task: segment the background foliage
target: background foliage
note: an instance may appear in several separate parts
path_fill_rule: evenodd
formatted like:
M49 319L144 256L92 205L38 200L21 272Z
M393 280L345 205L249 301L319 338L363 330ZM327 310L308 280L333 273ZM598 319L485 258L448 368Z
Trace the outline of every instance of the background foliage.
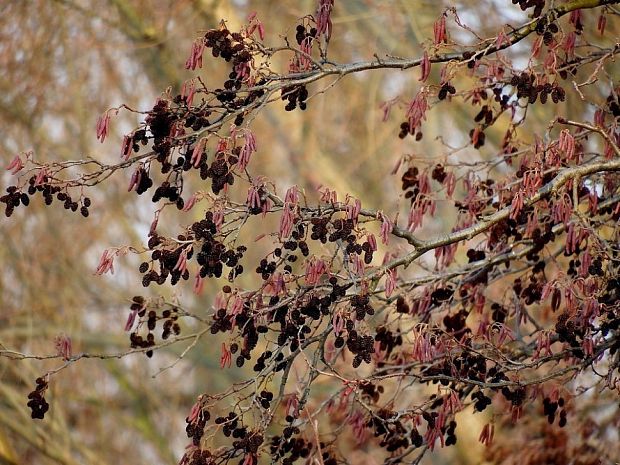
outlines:
M0 298L2 309L0 316L0 463L159 463L177 462L187 442L184 419L200 393L222 391L232 383L253 375L250 370L220 370L220 347L211 337L200 341L179 360L187 344L165 346L149 361L141 354L128 355L127 335L123 333L128 307L140 281L139 259L131 255L116 261L115 275L92 276L103 249L123 244L144 245L152 218L151 202L126 193L128 177L117 172L101 188L87 190L94 203L88 218L36 202L2 223ZM316 10L315 1L120 0L6 1L0 8L0 152L6 166L17 152L31 149L38 161L50 163L89 157L116 164L122 138L142 120L128 111L115 118L105 144L94 139L95 123L104 110L123 104L136 109L148 109L168 85L176 95L185 80L196 74L183 67L196 33L217 27L224 17L230 30L237 30L254 10L266 26L266 43L279 44L283 35L293 36L298 19ZM296 184L314 201L320 185L335 189L343 200L348 193L370 207L407 218L409 204L400 194L400 171L395 175L395 167L450 151L452 165L465 167L494 161L508 125L502 120L486 131L487 145L479 151L469 145L473 114L470 106L454 99L447 110L429 112L422 141L396 138L406 105L397 105L385 123L380 104L401 95L410 100L420 86L418 68L409 71L381 70L349 76L324 93L318 84L306 112L285 112L280 104L266 106L251 127L259 137L260 172L284 186ZM451 2L393 0L385 2L337 1L328 56L338 64L373 59L373 55L417 58L432 40L433 24ZM69 367L51 383L47 398L53 406L43 422L32 422L24 400L36 377L63 364L56 356L56 339L70 336L74 353L100 354ZM497 25L524 23L528 15L506 1L465 1L458 4L458 17L483 37L496 35ZM425 459L430 463L480 463L485 453L477 437L489 418L470 409L459 416L458 444ZM560 112L578 121L591 121L593 108L574 96L558 106L531 106L520 132L524 146ZM151 296L162 293L167 301L181 300L197 313L210 309L219 286L209 282L202 295L194 298L190 289L148 288ZM429 239L455 223L456 213L441 202L436 215L417 233ZM595 421L612 426L617 422L617 397L589 406L585 395L583 411L593 411ZM379 463L377 446L353 447L353 439L340 450L354 463ZM519 431L486 459L500 462L509 454L501 448L521 447L530 440ZM620 22L610 13L605 35L595 40L603 48L618 42ZM207 59L202 73L208 83L224 81L229 69ZM589 101L604 101L617 83L602 79L600 85L585 88ZM434 259L424 257L407 274L410 279L433 272ZM532 40L511 50L511 60L524 65L529 58ZM260 240L247 252L247 261L258 262L270 249ZM452 29L454 42L475 44L476 38L463 29ZM473 85L471 76L459 74L451 82L458 90ZM169 218L169 234L176 234L175 223L188 223L186 213ZM597 15L586 16L586 33L595 36ZM250 273L239 281L246 288L256 287L255 275ZM618 64L605 64L606 78L618 76ZM614 444L616 432L592 441ZM254 244L255 235L244 231L242 240ZM439 66L433 67L431 79L439 80ZM201 219L201 212L191 211L192 221ZM467 260L464 247L456 260ZM584 82L590 73L584 72L576 82ZM428 395L434 387L419 386ZM611 231L606 238L617 241Z

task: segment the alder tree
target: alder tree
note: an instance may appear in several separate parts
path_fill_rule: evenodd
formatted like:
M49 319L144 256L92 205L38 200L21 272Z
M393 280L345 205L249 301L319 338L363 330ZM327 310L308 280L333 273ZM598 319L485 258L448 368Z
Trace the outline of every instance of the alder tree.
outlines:
M7 217L36 201L87 217L96 204L89 192L104 188L110 176L127 178L127 196L149 197L153 219L143 244L115 244L103 251L95 275L110 273L131 254L139 255L141 277L122 324L128 336L126 356L157 358L158 348L183 344L182 358L201 340L211 340L222 370L240 370L246 377L222 392L202 392L186 415L187 446L180 464L350 463L348 452L362 446L373 448L374 463L415 463L458 442L457 423L466 414L484 418L479 435L488 463L558 463L600 464L617 462L620 379L620 126L618 43L618 0L500 0L522 20L519 24L494 24L492 36L464 23L455 7L441 10L421 49L412 57L391 57L380 50L368 51L366 59L348 63L333 62L329 52L337 15L338 1L319 0L316 9L285 30L266 35L269 21L252 14L242 28L232 31L225 20L194 40L185 67L195 73L178 93L166 89L150 109L111 108L97 122L96 137L103 142L118 112L134 112L143 122L123 138L118 164L107 164L91 158L43 162L32 154L18 154L8 165L13 181L1 198ZM323 185L316 193L266 177L261 170L261 152L270 146L252 126L268 106L280 106L289 112L303 112L316 98L329 98L350 75L377 70L416 74L418 84L390 101L376 103L396 138L408 140L413 148L426 136L426 116L460 107L470 118L468 150L481 156L465 162L444 140L444 150L417 156L402 152L397 168L375 161L402 193L389 204L375 205ZM105 354L73 353L69 338L57 339L59 368L41 374L26 402L36 420L48 412L47 389L66 367L85 358L105 358ZM158 288L176 286L201 295L208 281L218 285L207 306L155 297ZM542 107L552 107L553 118L532 132L528 117ZM212 62L222 62L231 74L221 83L208 74ZM248 248L266 249L261 260L249 260ZM503 139L490 142L488 133L502 127ZM425 227L431 221L439 225L431 235Z

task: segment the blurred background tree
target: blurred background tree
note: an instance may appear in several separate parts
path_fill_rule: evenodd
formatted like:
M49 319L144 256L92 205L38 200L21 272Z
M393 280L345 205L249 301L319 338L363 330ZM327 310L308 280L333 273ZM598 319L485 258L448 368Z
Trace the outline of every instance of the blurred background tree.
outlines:
M0 464L30 464L175 463L186 445L183 418L200 391L223 389L239 373L219 371L219 354L202 342L171 370L160 370L175 361L183 347L169 346L146 364L141 354L106 361L84 360L69 369L52 386L50 400L55 405L44 423L32 422L24 400L34 378L58 365L58 360L22 359L12 352L55 355L55 338L66 333L77 352L121 354L127 351L128 338L122 333L128 306L138 281L137 262L132 256L118 262L115 276L93 277L102 249L121 244L141 245L152 218L148 201L138 202L126 194L127 178L118 172L96 195L90 220L36 203L2 225L0 296L0 348L5 350L0 361ZM139 122L134 116L121 113L104 145L94 139L95 120L105 109L122 104L137 109L148 108L169 85L176 93L191 74L183 66L192 41L198 32L215 27L224 17L233 30L254 10L266 21L268 42L278 43L279 34L290 33L297 19L317 8L313 0L26 0L3 2L0 6L0 149L5 165L19 151L30 148L41 162L92 157L105 162L117 162L121 138ZM382 124L380 103L401 95L412 96L419 71L405 72L381 71L356 75L338 83L338 91L319 95L306 113L287 113L277 106L267 107L254 129L260 136L262 170L284 185L299 184L311 197L321 184L361 199L364 205L406 212L408 206L399 204L399 180L389 174L404 153L423 158L450 145L456 151L467 144L472 109L453 105L451 114L433 112L425 126L425 138L418 144L394 138L397 116ZM418 56L436 20L449 2L393 0L387 2L342 0L333 15L334 29L330 57L338 63L370 59L375 55ZM517 23L526 16L508 17L502 1L478 1L459 4L461 20L484 33L479 11L498 18L494 24ZM439 462L456 453L458 463L480 463L480 449L471 445L478 438L469 433L471 441L463 440L455 447L427 460ZM192 301L195 310L212 305L214 286ZM550 107L538 107L529 124L533 127L548 122ZM499 125L488 131L489 145L499 146L506 126ZM454 160L475 162L480 153L466 148ZM459 424L466 439L468 422L478 422L472 431L479 432L484 420L473 417ZM219 80L227 71L223 68L208 69L209 79ZM443 229L439 220L426 226L429 233ZM354 452L367 461L372 451ZM609 37L619 36L610 24ZM250 257L261 257L259 246ZM530 48L523 47L525 60Z

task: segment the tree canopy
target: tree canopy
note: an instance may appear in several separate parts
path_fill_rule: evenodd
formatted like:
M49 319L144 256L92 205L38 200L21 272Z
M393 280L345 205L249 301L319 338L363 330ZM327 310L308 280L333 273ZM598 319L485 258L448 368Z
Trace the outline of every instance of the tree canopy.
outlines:
M620 366L620 194L619 2L610 0L500 0L462 3L372 2L159 2L110 0L109 8L93 14L90 2L27 2L8 5L2 20L0 56L6 69L0 115L10 130L1 144L6 157L2 259L8 265L0 283L6 314L0 341L7 415L0 417L0 458L10 464L36 453L53 463L95 463L125 459L187 465L284 463L480 463L554 463L605 464L618 462ZM118 451L98 455L108 442ZM44 421L25 427L25 417Z

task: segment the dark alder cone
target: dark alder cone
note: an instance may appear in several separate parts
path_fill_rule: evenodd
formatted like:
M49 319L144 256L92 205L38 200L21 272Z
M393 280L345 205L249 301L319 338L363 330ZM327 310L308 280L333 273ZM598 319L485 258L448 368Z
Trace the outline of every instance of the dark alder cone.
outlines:
M28 401L27 405L31 410L31 415L32 419L44 419L45 414L49 409L49 405L44 396L48 386L48 381L44 378L41 377L36 379L36 388L28 396L29 401Z

